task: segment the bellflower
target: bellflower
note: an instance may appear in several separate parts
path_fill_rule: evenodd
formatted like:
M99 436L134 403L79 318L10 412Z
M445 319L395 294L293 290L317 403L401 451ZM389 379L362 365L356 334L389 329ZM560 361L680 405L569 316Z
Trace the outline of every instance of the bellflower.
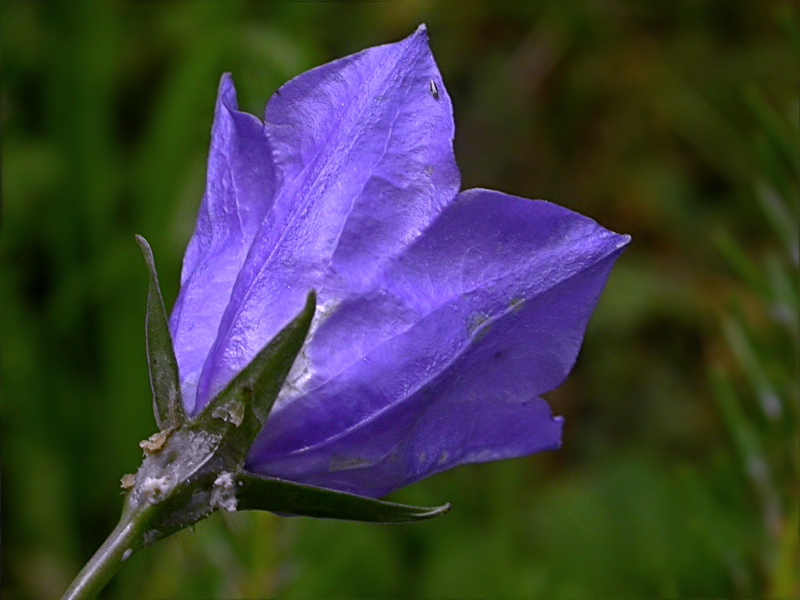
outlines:
M234 85L227 74L221 80L213 125L205 194L184 260L180 293L168 320L150 247L138 237L150 275L147 316L147 351L158 432L140 444L145 457L137 472L121 478L126 493L121 521L64 594L64 600L93 598L131 554L220 510L267 510L278 513L388 523L419 521L443 514L450 506L415 507L374 499L402 486L456 465L525 455L559 446L562 424L539 395L561 384L575 361L587 323L612 265L630 238L610 232L588 218L555 205L482 189L459 192L459 173L454 158L452 105L427 43L424 26L403 41L369 49L306 72L278 89L267 105L264 120L238 110Z
M560 446L562 423L539 395L561 384L575 361L587 323L613 263L630 238L608 231L590 219L543 200L530 200L480 188L459 192L459 172L454 159L452 105L432 55L424 26L401 42L371 48L305 72L278 89L267 104L263 121L238 109L232 77L222 76L212 132L206 187L195 230L185 254L179 294L169 321L185 410L190 416L199 413L303 307L309 290L317 290L316 311L305 342L264 425L249 450L244 464L248 472L374 498L452 466L525 455Z

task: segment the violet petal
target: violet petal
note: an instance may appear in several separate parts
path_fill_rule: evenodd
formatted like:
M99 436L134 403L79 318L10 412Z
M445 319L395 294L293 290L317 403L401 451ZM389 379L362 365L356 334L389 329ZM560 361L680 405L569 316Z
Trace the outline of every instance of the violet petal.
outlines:
M184 402L189 413L195 411L195 392L203 364L217 335L217 330L235 282L254 237L271 206L276 184L270 146L260 121L252 115L238 111L235 89L230 75L224 74L220 81L209 155L206 189L198 214L196 229L185 254L181 278L181 289L171 315L170 325L179 367Z
M430 94L430 81L441 78L428 45L424 27L399 43L372 48L306 72L280 88L269 102L266 112L265 130L273 149L282 185L242 268L201 376L197 405L207 402L298 311L309 289L317 289L321 307L335 305L356 291L369 288L383 269L383 264L416 237L455 196L460 182L452 151L452 109L443 85L438 85L438 99Z
M308 343L303 384L283 395L249 454L248 468L262 474L368 495L380 495L455 464L518 456L559 445L561 425L538 395L559 385L574 363L589 318L612 264L630 238L612 233L590 219L545 201L533 201L485 190L463 192L407 250L389 262L384 273L369 290L342 303L316 331Z

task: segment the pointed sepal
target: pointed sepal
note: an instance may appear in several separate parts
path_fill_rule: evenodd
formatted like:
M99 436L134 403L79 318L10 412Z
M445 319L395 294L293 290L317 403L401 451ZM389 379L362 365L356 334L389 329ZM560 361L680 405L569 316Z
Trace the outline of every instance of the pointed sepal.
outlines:
M140 247L149 273L149 281L146 316L146 343L148 363L154 408L155 419L160 430L173 429L179 427L186 419L180 388L177 360L175 355L166 312L158 281L152 250L148 243L142 236L136 235L136 240Z
M419 507L395 503L328 489L305 485L245 472L236 475L236 510L264 510L276 513L321 518L380 523L407 523L430 519L444 514L450 510L450 503L436 507Z
M311 325L316 307L316 294L313 290L308 293L304 308L286 325L216 397L210 401L192 421L193 427L212 420L222 419L234 425L226 441L234 461L232 466L243 461L255 437L262 428L293 364L302 348Z
M263 510L284 514L380 523L407 523L435 517L449 510L449 505L431 508L409 506L257 475L243 470L249 448L265 421L292 366L306 341L316 309L316 294L311 290L304 307L228 385L192 419L186 420L181 409L177 426L169 426L175 412L156 412L163 430L140 444L146 456L136 475L125 476L122 484L128 490L123 518L138 523L140 534L130 548L145 547L206 517L214 511ZM147 349L163 359L164 349L155 342L171 343L149 246L143 239L138 238L151 274L151 294L148 307L148 335L155 340ZM164 381L154 375L161 375L169 381L169 362L160 361L153 364L154 390L163 391Z

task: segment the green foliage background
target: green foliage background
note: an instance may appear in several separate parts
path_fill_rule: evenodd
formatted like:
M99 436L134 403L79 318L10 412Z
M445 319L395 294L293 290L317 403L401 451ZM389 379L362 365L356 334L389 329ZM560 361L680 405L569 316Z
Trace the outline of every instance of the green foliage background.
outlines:
M414 526L382 526L282 518L268 514L216 516L131 558L107 591L107 598L315 597L384 598L439 597L798 597L798 63L800 44L797 4L777 1L532 0L525 2L2 2L2 20L2 440L3 598L57 598L116 522L121 503L118 478L140 464L139 442L154 431L142 333L147 276L132 235L146 235L154 249L168 303L177 292L180 262L203 188L205 160L218 77L233 71L242 107L259 115L274 88L305 69L375 44L401 39L424 21L456 111L456 149L465 188L479 186L556 201L634 238L614 272L590 326L578 364L567 383L547 396L567 421L563 450L521 459L456 469L395 493L396 501L455 505L449 516Z

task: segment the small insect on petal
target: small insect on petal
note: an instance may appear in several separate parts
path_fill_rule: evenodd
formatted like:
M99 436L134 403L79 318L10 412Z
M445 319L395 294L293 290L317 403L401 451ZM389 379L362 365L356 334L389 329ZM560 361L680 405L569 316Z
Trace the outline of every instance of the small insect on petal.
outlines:
M120 483L120 487L125 490L131 489L135 484L135 474L126 474L121 477Z
M438 100L440 96L439 93L435 80L431 79L430 82L430 92L434 99Z
M157 452L161 449L171 433L173 429L169 428L158 432L152 435L146 440L139 442L139 447L142 448L145 454L153 454Z

